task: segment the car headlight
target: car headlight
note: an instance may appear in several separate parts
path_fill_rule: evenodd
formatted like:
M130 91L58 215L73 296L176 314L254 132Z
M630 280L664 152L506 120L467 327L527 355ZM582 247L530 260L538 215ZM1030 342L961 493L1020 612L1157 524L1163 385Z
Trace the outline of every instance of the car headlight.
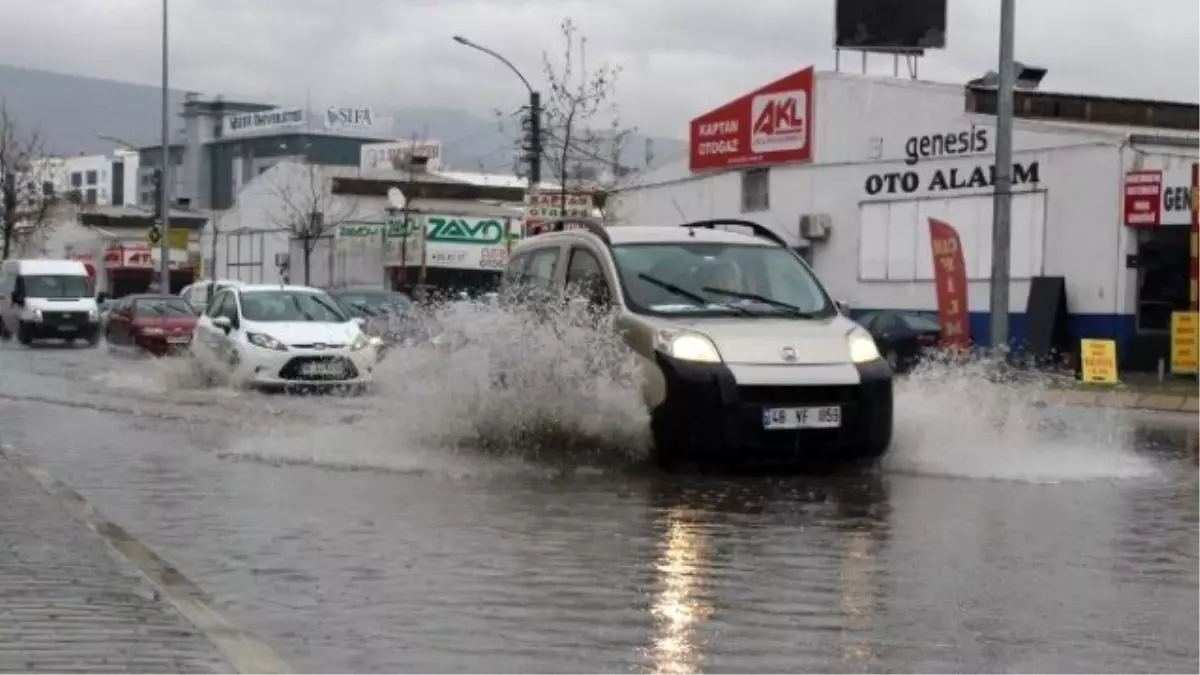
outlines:
M371 345L370 341L364 334L360 332L356 336L350 346L351 351L359 351L366 348Z
M439 334L430 338L430 343L434 346L439 347L444 346L448 344L448 338L443 334Z
M30 310L33 321L41 321L43 318L42 310L39 308L34 308Z
M873 338L865 329L855 328L847 334L850 361L857 364L872 362L881 358L880 352Z
M686 332L676 333L666 332L659 334L657 348L666 354L677 359L689 361L711 363L720 363L722 358L713 342L705 335L693 332Z
M287 351L288 347L276 339L266 334L250 332L246 332L246 337L249 342L254 345L261 348L279 351Z
M372 346L378 347L384 344L383 339L377 336L372 336L368 338L368 343Z

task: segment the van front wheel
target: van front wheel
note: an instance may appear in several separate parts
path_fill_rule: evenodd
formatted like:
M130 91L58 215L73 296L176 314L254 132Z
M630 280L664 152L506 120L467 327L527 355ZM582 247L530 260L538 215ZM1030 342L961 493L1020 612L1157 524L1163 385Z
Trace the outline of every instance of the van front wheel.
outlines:
M25 322L20 322L18 328L18 339L21 344L28 346L32 344L34 335L34 326Z

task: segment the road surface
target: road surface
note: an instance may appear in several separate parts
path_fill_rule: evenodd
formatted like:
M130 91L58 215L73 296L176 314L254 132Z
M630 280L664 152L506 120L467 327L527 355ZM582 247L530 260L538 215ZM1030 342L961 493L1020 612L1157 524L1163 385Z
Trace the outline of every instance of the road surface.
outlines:
M385 379L378 392L357 398L265 396L200 385L185 365L141 362L89 349L0 347L0 439L16 453L68 485L210 593L220 611L302 671L638 672L971 671L1197 672L1197 469L1188 444L1196 419L1105 411L1049 410L1030 405L1028 392L989 390L963 376L908 383L900 394L897 448L880 470L825 477L669 477L632 460L603 462L489 453L427 441L437 405L417 406Z

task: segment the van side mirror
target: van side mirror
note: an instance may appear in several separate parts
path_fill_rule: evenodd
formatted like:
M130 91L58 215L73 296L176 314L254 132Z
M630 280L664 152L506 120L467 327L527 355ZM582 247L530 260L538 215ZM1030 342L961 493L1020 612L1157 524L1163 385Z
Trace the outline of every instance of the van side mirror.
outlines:
M98 304L103 303L108 299L108 295L102 291L97 293L96 297L96 301Z
M839 313L846 316L849 316L850 310L850 306L847 302L838 300L834 303Z

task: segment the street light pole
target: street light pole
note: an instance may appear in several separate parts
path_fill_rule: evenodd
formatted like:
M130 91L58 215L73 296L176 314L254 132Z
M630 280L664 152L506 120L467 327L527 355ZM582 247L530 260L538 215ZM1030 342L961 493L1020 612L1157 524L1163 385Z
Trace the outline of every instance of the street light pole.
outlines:
M162 0L162 67L161 116L162 152L162 187L159 195L161 212L160 271L160 292L166 294L171 293L170 274L170 212L172 177L171 173L169 125L168 14L168 0Z
M522 82L529 92L530 124L530 142L527 152L526 160L529 166L530 178L530 191L534 190L541 181L541 157L543 152L541 134L541 117L542 111L540 93L533 88L527 79L509 60L493 50L473 42L465 37L455 35L452 39L458 43L480 51L498 60L508 67Z
M1015 0L1001 0L1000 21L999 67L996 101L996 137L992 243L992 260L990 284L990 328L992 349L1000 353L1008 348L1009 337L1010 275L1012 159L1012 135L1015 68L1013 55L1014 39Z

